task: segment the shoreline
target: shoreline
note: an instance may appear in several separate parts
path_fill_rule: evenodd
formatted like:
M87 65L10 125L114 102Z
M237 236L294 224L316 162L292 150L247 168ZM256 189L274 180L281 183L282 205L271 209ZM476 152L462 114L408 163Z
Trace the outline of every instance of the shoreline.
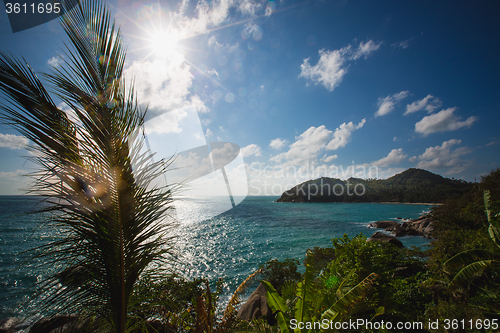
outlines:
M402 202L370 202L372 203L376 203L393 204L405 204L416 205L420 205L439 206L444 204L442 203L425 203L417 202L419 203Z
M429 203L415 202L417 203L409 202L298 202L282 201L278 201L276 200L273 202L278 203L289 203L300 204L304 203L306 204L310 203L331 204L383 204L401 204L416 205L437 206L443 205L443 203Z

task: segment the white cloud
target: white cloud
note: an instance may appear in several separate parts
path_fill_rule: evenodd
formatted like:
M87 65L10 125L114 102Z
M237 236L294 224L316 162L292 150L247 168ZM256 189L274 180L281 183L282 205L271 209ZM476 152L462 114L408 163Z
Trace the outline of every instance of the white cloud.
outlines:
M479 118L472 116L464 121L460 121L459 117L454 115L456 108L454 107L452 108L445 109L435 114L430 115L425 117L420 121L415 124L415 131L424 135L425 136L432 133L438 132L451 131L456 130L462 128L470 128L474 122L476 122Z
M156 117L152 120L147 122L146 130L146 134L156 133L160 134L173 133L178 133L182 132L182 128L179 126L179 122L188 116L187 110L183 109L178 109L172 112L168 112Z
M230 53L238 50L239 48L239 43L237 42L234 44L222 44L218 42L216 37L215 36L211 36L208 40L208 45L212 47L217 51L221 52Z
M241 14L252 16L254 16L258 10L262 9L263 8L262 4L264 3L260 2L251 0L242 0L239 5L238 10L243 13Z
M284 161L290 165L294 165L303 166L309 163L315 163L320 153L325 150L335 150L343 147L350 143L352 132L362 127L367 119L362 119L357 125L352 122L342 124L334 131L329 130L323 125L316 127L312 126L303 133L297 137L295 142L291 144L289 150L271 158L270 161L280 163ZM324 162L333 160L337 156L335 155L329 157L323 156Z
M453 139L444 142L441 146L430 147L426 149L424 153L416 158L412 158L420 160L416 167L431 170L436 170L445 168L449 168L444 174L456 174L462 172L473 163L470 161L461 159L461 156L472 152L472 149L465 147L460 147L452 150L453 146L461 144L461 140Z
M345 146L349 143L351 138L352 132L361 128L362 128L366 121L365 117L356 126L353 122L345 123L341 124L335 131L333 135L333 139L330 141L326 147L326 149L331 150L335 150L341 148Z
M363 57L367 59L370 54L375 51L379 49L382 44L382 41L378 44L374 43L371 39L369 41L365 43L361 42L359 46L354 53L352 57L352 59L356 60L362 57Z
M313 126L297 137L295 142L290 145L290 149L286 152L280 154L271 158L270 160L278 163L284 160L289 162L294 165L303 165L306 163L316 159L318 155L318 152L325 148L328 143L331 139L332 131L328 130L324 125L317 127Z
M176 22L182 35L189 37L210 32L210 30L224 24L228 24L230 12L238 11L243 15L251 18L261 14L268 14L266 7L267 1L255 0L221 0L213 1L199 0L196 5L194 17L189 17L185 14L189 9L189 0L183 0L179 6L177 12L170 15L169 19Z
M12 180L15 178L17 178L28 174L28 172L27 171L18 169L18 170L11 172L13 171L8 172L0 171L0 179L11 180Z
M223 167L231 162L236 157L238 152L237 150L239 147L235 144L229 143L225 143L224 146L216 148L212 148L210 155L214 165L214 169L217 169ZM257 145L253 145L256 147L251 147L252 145L250 145L240 150L243 156L245 156L245 152L243 150L248 147L251 155L261 156L260 153L260 149ZM210 163L206 163L207 165Z
M492 146L497 144L499 142L495 140L493 140L491 141L484 146Z
M213 136L213 132L209 129L207 129L205 135L208 139L209 138Z
M319 52L320 58L317 64L313 66L309 63L309 58L306 58L301 65L301 72L299 76L309 80L316 85L320 84L330 91L333 91L341 82L344 76L347 72L347 62L349 61L356 60L362 57L367 58L370 54L378 49L381 44L375 44L371 39L365 43L361 42L354 52L352 45L336 50L330 51L322 49Z
M392 149L390 153L385 157L380 159L380 160L372 162L371 164L380 167L386 167L392 164L397 164L405 160L407 156L404 152L402 147L398 149Z
M130 80L134 80L137 98L143 107L148 106L148 112L155 115L171 111L190 104L189 97L189 88L191 87L193 76L190 71L190 67L184 64L184 58L181 54L168 61L134 61L124 72L125 77Z
M196 110L200 113L206 113L210 112L210 109L203 103L198 95L192 95L190 99L190 104L194 106Z
M348 49L344 48L339 50L329 51L319 50L320 58L317 64L312 67L309 63L309 58L304 59L299 77L303 77L310 80L315 84L321 84L330 91L332 91L339 85L347 71L344 65L346 61L345 56L344 56Z
M269 145L272 149L274 149L278 150L284 147L287 142L287 140L279 138L275 138L277 139L272 140Z
M211 2L211 6L207 1L200 1L197 3L195 11L197 16L193 18L188 18L181 12L178 18L178 23L183 33L188 36L200 34L206 32L209 27L216 27L223 23L227 18L229 13L229 9L233 4L233 0L219 0L221 1Z
M251 144L241 149L241 154L242 152L243 157L246 157L254 155L257 156L261 156L261 149L258 145L254 144Z
M12 134L4 134L0 133L0 147L2 148L19 149L25 148L29 143L29 139L23 136L20 136Z
M384 98L379 98L377 105L378 105L379 109L376 111L375 116L376 117L385 115L389 113L393 110L397 103L398 103L409 95L409 91L402 91L400 92L395 94L391 96L391 95L388 96Z
M406 40L391 44L392 47L395 48L400 48L405 49L409 47L410 43L410 42L413 38L413 37L407 40Z
M329 156L328 157L326 153L321 160L321 161L325 163L329 163L334 160L338 158L338 155L337 154Z
M49 65L54 67L58 67L59 65L63 63L62 57L60 56L54 56L48 60L47 63Z
M65 102L62 102L56 106L65 113L69 120L78 125L79 126L83 125L82 124L82 123L77 115L73 109L68 106Z
M150 122L148 133L179 133L183 130L178 123L188 115L184 109L192 106L200 113L207 113L211 111L203 102L199 96L191 93L190 88L192 84L193 76L190 71L190 67L184 64L184 57L178 54L169 61L162 61L158 60L150 61L135 61L124 71L125 77L129 80L134 80L135 91L137 95L137 99L143 108L148 108L147 118L150 119L156 117L154 122Z
M406 115L423 110L425 110L429 113L431 113L442 105L442 102L437 98L429 94L424 98L407 105L405 114L403 115Z

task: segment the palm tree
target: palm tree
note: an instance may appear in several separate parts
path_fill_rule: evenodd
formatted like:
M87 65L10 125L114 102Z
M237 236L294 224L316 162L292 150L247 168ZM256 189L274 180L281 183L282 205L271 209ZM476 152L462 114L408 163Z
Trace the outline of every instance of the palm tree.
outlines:
M0 88L7 103L0 106L2 120L30 139L32 154L27 158L36 164L35 183L30 192L44 196L47 205L44 210L52 213L51 221L63 234L62 238L41 248L39 254L55 271L37 286L37 294L44 300L41 309L58 313L79 313L87 317L106 318L109 330L124 332L132 324L128 317L130 296L139 278L145 274L156 279L161 276L160 265L173 254L172 240L166 235L173 222L169 219L172 188L161 187L154 181L166 171L168 161L152 161L151 154L144 149L140 129L143 124L145 112L139 108L132 87L126 90L122 74L125 58L125 52L120 33L111 19L108 9L97 0L89 0L78 4L60 19L69 41L62 66L43 76L52 89L50 93L27 62L0 51ZM54 101L53 96L57 96L71 111L65 113Z

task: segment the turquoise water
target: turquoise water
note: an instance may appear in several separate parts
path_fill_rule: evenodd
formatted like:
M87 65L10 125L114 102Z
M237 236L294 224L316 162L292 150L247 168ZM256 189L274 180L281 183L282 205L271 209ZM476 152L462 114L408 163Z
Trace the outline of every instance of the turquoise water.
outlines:
M307 248L331 246L331 238L340 237L346 232L350 237L363 232L368 237L376 231L367 227L369 222L380 220L395 219L396 217L415 218L431 207L423 205L359 203L304 204L296 203L275 203L276 197L247 197L244 201L234 208L209 220L199 221L207 210L218 202L203 200L188 200L181 203L190 207L189 216L179 216L179 226L174 230L178 237L176 247L179 252L181 263L176 269L188 278L205 277L213 281L221 277L225 279L228 293L270 258L295 258L303 260ZM36 270L36 262L17 268L23 259L28 257L22 252L55 238L56 232L43 224L44 218L41 214L27 215L39 200L37 197L0 196L0 318L22 313L22 309L16 308L16 304L27 297L26 288L41 278L42 272ZM422 237L408 236L399 239L407 246L422 246L430 242Z

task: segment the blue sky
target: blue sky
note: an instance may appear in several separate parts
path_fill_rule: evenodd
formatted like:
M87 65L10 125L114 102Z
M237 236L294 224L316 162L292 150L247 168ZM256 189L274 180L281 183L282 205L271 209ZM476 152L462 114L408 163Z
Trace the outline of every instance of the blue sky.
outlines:
M152 144L162 155L182 151L210 142L229 142L239 145L244 160L238 168L246 172L250 194L277 194L298 182L324 175L343 179L351 176L387 178L410 167L419 167L445 176L474 181L500 165L500 93L500 24L497 19L500 3L493 1L477 3L469 1L280 1L221 0L217 1L108 1L128 47L126 77L135 79L137 96L144 106L149 105L150 116L163 115L150 123L148 135ZM64 35L57 21L14 34L10 29L6 13L0 15L0 49L25 58L38 71L48 71L53 66L60 66L64 56L61 51ZM6 126L0 126L0 194L17 194L25 184L21 176L32 168L23 158L26 139Z

